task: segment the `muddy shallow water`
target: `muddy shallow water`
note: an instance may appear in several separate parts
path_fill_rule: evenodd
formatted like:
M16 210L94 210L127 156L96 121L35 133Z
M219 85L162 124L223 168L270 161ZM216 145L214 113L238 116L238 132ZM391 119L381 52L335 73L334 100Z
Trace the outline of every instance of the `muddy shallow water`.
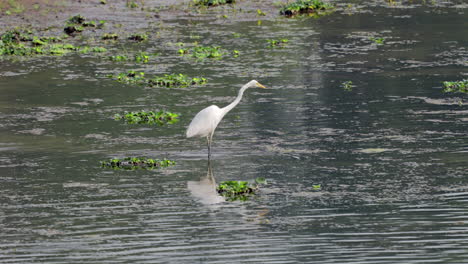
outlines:
M64 3L54 20L38 27L57 25L51 34L61 34L59 25L76 11L91 19L107 19L107 29L84 31L82 41L107 47L110 51L102 55L72 54L59 57L2 58L0 67L0 263L423 263L463 263L468 257L468 220L467 137L468 103L464 94L443 94L442 81L465 79L468 60L466 26L468 6L461 1L407 2L367 1L337 2L337 11L325 17L288 19L279 16L277 7L270 1L241 1L235 6L196 11L183 1L170 5L166 2L144 3L151 11L126 9L125 0L102 7L89 0L80 4ZM214 137L212 162L207 164L206 142L202 139L185 139L185 128L199 110L213 103L222 106L231 102L241 85L254 78L271 89L248 89L241 103L223 119ZM177 73L208 78L207 85L182 88L150 88L117 82L107 77L128 70L145 71L149 76ZM226 202L214 192L215 181L253 179L264 176L269 183L248 202ZM164 109L181 114L180 122L168 126L130 125L111 119L116 112ZM176 166L158 170L110 170L99 167L99 160L126 156L168 158L177 161ZM239 57L228 55L219 60L198 60L176 53L180 46L191 47L195 41L205 45L218 45L229 51L239 50ZM150 63L112 62L106 58L123 51L131 55L138 50L160 54L151 58ZM103 33L116 32L122 35L143 31L150 36L148 42L136 43L126 40L104 42L98 39ZM0 18L2 26L41 18L21 19L21 15ZM267 39L289 39L284 47L269 48ZM353 81L351 91L342 88L344 81ZM384 38L383 44L375 43L371 38ZM259 8L267 15L257 15Z

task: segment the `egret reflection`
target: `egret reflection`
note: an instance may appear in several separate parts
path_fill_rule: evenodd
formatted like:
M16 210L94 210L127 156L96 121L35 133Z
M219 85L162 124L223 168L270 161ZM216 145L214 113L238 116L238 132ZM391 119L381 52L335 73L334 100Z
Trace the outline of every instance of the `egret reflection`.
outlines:
M217 204L226 200L218 194L217 189L217 185L214 177L213 172L210 161L208 161L207 168L207 174L201 177L199 181L187 181L187 187L193 196L203 204Z

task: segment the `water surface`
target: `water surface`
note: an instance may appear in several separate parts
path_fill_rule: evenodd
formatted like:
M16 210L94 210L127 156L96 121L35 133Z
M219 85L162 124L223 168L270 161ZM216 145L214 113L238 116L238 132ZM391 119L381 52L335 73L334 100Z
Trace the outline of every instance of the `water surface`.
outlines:
M319 19L308 18L286 19L276 15L277 9L268 3L245 4L245 12L224 8L170 17L161 11L161 28L148 26L148 31L162 34L143 44L130 44L124 41L112 45L161 53L151 64L111 63L105 57L72 55L21 60L2 60L0 67L0 263L397 263L463 263L468 257L467 201L468 187L466 164L468 148L466 96L442 93L442 81L464 79L468 60L466 26L466 6L456 1L430 4L406 3L391 5L377 1L363 3L355 1L351 7L339 3L337 12ZM211 104L223 106L233 100L239 88L251 79L256 79L271 89L265 90L250 89L237 107L224 118L214 135L213 160L208 165L204 139L185 139L185 128L198 111ZM130 70L143 70L151 76L174 72L209 78L208 85L183 88L151 88L117 83L105 75ZM165 109L182 114L180 123L165 127L133 126L112 120L114 113L143 110ZM264 176L269 183L248 202L225 202L214 192L215 182L227 180L252 180ZM174 159L178 165L166 169L125 171L100 169L98 161L123 156L140 156ZM177 55L177 42L192 43L194 41L241 51L238 58L227 56L221 60L198 61ZM284 48L269 48L266 39L290 39ZM353 81L352 91L345 91L340 85L346 81ZM266 17L256 17L257 7L268 12ZM378 37L386 39L380 46L369 39ZM138 21L129 14L128 23Z

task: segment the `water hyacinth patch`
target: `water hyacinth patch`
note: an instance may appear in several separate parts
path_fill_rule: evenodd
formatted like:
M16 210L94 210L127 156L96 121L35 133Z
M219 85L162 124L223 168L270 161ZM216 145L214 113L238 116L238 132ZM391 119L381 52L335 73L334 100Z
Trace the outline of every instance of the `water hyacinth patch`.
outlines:
M174 87L172 86L186 87L192 85L199 85L204 84L208 81L204 78L191 78L186 75L182 74L165 74L164 76L160 77L155 77L151 79L148 80L147 83L150 86Z
M232 4L236 2L233 0L193 0L194 4L198 6L215 6L227 4Z
M450 92L468 93L468 80L466 79L464 79L460 81L443 81L444 89L443 91L447 93Z
M105 33L101 38L104 40L116 40L118 39L118 35L114 33Z
M144 33L134 33L136 34L132 34L129 38L130 40L134 40L135 41L140 42L148 40L148 35Z
M112 56L109 56L109 58L110 60L118 62L123 61L127 61L128 59L128 57L124 55L116 55Z
M150 56L145 52L141 52L141 51L137 53L134 58L135 58L135 62L140 63L148 63L149 61Z
M326 3L320 0L298 0L295 2L289 3L282 7L280 14L287 16L294 16L302 14L315 14L317 15L326 14L323 12L331 10L334 8L332 4Z
M119 82L130 84L131 83L141 84L146 83L145 74L144 72L130 71L126 72L128 73L121 73L115 76L116 75L109 75L109 77L114 78Z
M109 77L114 78L118 81L124 83L130 83L142 85L146 85L149 87L186 87L192 85L201 85L206 84L207 80L202 77L195 77L191 78L186 75L182 74L166 74L163 76L158 77L154 77L150 79L145 78L145 73L143 72L130 71L127 73L121 73L116 76L110 74Z
M95 27L97 26L95 21L87 21L85 20L87 19L79 14L69 18L64 28L64 32L69 35L74 35L75 33L79 33L83 31L85 27Z
M101 161L101 166L106 168L121 169L131 170L140 169L151 169L167 167L172 166L176 164L176 162L168 159L163 159L163 160L147 158L137 157L126 157L122 159L115 158L105 161Z
M238 200L242 201L246 201L250 195L255 193L256 189L256 187L250 186L250 184L246 181L224 181L219 184L217 188L217 192L222 196L226 198L226 200L230 201L234 201Z
M269 39L265 41L269 42L268 43L270 48L279 47L283 47L290 41L287 39L281 39L277 40L273 39Z
M228 51L223 49L219 46L196 46L190 49L186 49L182 48L177 51L181 55L188 55L197 59L203 59L207 58L214 59L219 59L224 55L226 55L230 53Z
M246 181L225 181L220 183L217 187L217 191L221 196L225 197L227 201L237 201L235 200L243 201L247 201L250 196L255 194L258 189L260 184L266 184L266 178L260 177L255 179L255 184L252 184Z
M348 91L352 91L352 87L354 86L352 81L346 81L342 83L341 86L344 89L342 90Z
M383 37L371 37L368 39L378 45L383 45L385 40Z
M115 114L114 117L115 120L124 120L130 124L156 124L161 126L167 124L173 124L179 121L179 114L166 111L159 111L155 112L151 111L145 112L147 111L142 111L138 112L129 112L122 114L124 115L119 114Z

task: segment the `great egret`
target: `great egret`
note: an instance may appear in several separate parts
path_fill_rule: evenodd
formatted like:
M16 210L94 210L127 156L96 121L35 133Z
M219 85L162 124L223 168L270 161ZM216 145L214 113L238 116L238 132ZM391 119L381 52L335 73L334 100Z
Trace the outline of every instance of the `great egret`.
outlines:
M208 159L211 155L211 151L210 153L212 139L214 132L217 126L224 116L238 104L242 98L243 94L246 89L256 87L267 88L255 80L252 80L246 84L239 90L238 95L234 101L230 104L220 109L217 105L212 105L202 110L194 117L189 126L186 132L187 138L194 137L206 137L208 146Z

